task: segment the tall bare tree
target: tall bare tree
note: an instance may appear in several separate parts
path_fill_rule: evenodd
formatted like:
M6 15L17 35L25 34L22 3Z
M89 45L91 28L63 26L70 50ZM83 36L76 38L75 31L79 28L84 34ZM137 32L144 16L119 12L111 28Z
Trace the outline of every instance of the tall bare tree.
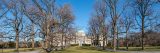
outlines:
M144 50L144 41L145 33L145 29L147 26L145 23L148 18L150 18L150 17L153 13L153 8L152 8L156 1L157 0L137 0L133 1L135 3L133 3L135 11L135 12L138 17L136 17L136 21L137 23L140 27L141 31L141 36L142 34L141 39L142 37L141 42L142 50Z
M113 35L112 33L113 37L113 48L115 52L116 50L116 24L119 17L118 16L120 15L117 15L117 10L116 9L117 1L119 0L107 0L106 2L111 12L110 13L112 20L112 27L113 33L112 31Z
M126 8L125 8L126 7L126 3L123 4L121 5L118 4L119 3L119 0L102 0L107 3L106 4L107 6L106 7L108 7L108 10L109 10L109 15L111 17L111 24L112 24L112 35L113 35L113 49L114 49L114 51L116 51L116 43L117 43L116 38L117 37L116 31L117 29L116 28L117 28L117 22L118 22L119 17L121 17L121 15ZM120 8L116 6L122 6ZM118 8L119 8L119 9ZM118 11L119 10L119 11Z
M73 23L73 20L74 20L74 16L73 16L70 6L68 4L64 4L64 6L59 9L59 18L60 18L60 30L62 35L62 42L61 42L61 45L63 50L63 46L65 46L66 45L66 36L67 36L67 31L68 31L72 23ZM63 45L65 43L65 45ZM65 42L63 43L63 42Z
M126 39L125 37L126 41L125 39L126 43L125 41L126 45L126 49L128 50L128 36L131 29L132 26L133 28L134 22L134 16L132 14L131 16L129 12L128 14L124 15L122 19L122 25L124 26L122 26L125 30ZM127 10L126 14L128 12Z
M37 12L38 11L34 9L38 9L34 7L36 6L32 4L34 6L30 6L32 5L28 3L32 1L28 0L23 0L22 2L21 0L21 4L23 7L23 12L26 17L30 20L31 24L31 28L32 28L30 32L31 32L30 35L31 33L30 37L32 42L32 48L33 50L35 46L33 45L35 45L34 43L35 41L34 42L35 34L35 27L36 21L34 21L38 19L35 15Z
M98 46L99 44L99 38L98 29L99 31L98 26L98 20L97 22L98 18L97 20L96 16L92 16L89 22L89 30L88 28L89 32L88 32L91 36L92 47L93 46Z
M99 25L99 29L100 27L99 32L101 36L102 34L103 47L103 49L105 49L105 45L106 35L106 26L105 19L107 14L106 13L107 8L106 7L106 3L102 1L98 2L100 3L95 4L95 9L97 17L99 22L98 21Z
M51 25L50 21L51 22L56 16L55 15L55 0L49 1L51 0L40 0L42 1L37 0L33 0L34 6L35 6L37 11L34 12L39 12L34 14L37 18L36 21L37 19L37 23L39 27L40 25L40 30L43 35L44 35L45 41L45 47L48 48L49 46L49 38L51 30L50 31Z
M28 48L28 44L27 44L31 38L29 38L31 33L31 26L26 24L27 25L23 27L25 28L23 29L21 38L23 41L23 47Z
M115 52L116 50L116 24L119 17L118 18L119 14L118 16L117 12L116 8L117 10L117 4L118 0L105 0L110 10L110 14L112 19L112 27L113 33L112 31L113 35L112 33L113 37L113 48Z
M103 2L103 0L100 1L97 1L94 5L94 14L93 14L91 19L90 19L89 23L90 27L89 25L89 30L88 34L89 34L93 37L91 38L92 40L93 45L98 46L100 46L100 43L99 43L101 39L102 41L103 48L104 50L106 45L105 44L107 32L106 24L105 21L107 20L105 20L107 16L106 11L107 13L106 9L107 11L106 4L107 3Z
M12 17L8 16L5 16L7 21L6 25L10 26L8 27L11 28L12 28L12 30L10 30L15 32L16 46L16 50L18 50L19 46L19 35L21 32L23 28L23 16L22 9L20 3L20 1L18 0L11 0L9 1L2 1L5 3L5 7L6 5L8 10L9 9L10 14L11 12Z

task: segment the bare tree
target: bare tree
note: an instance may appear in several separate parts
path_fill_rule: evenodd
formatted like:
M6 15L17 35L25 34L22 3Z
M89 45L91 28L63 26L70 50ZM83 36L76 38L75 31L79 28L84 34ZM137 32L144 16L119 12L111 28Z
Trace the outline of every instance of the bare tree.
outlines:
M113 34L111 35L115 36L113 38L113 48L115 52L116 50L116 24L119 17L118 18L119 14L118 16L116 10L117 0L108 0L106 1L109 7L111 12L110 12L112 20L112 27L113 33L112 31Z
M117 21L119 18L120 16L121 18L121 15L126 8L124 7L126 7L126 3L122 4L123 5L118 5L119 0L102 0L105 1L107 6L105 7L108 7L109 13L110 18L111 17L112 30L113 40L113 48L115 52L116 50L116 42L117 44L116 37L117 37L116 32L117 28L116 30L117 25ZM118 11L118 7L116 6L121 6L120 10L121 8L121 10Z
M50 1L48 0L44 0L40 1L36 0L33 0L34 6L36 6L37 12L36 10L34 15L38 18L36 20L39 27L40 25L40 29L41 33L44 35L45 41L45 45L47 49L49 46L49 36L51 35L49 35L51 31L50 29L51 25L50 21L51 23L51 19L52 20L56 17L55 14L55 0ZM43 5L41 4L40 3L40 2L44 4Z
M36 31L35 33L35 27L36 21L34 21L39 19L34 15L37 13L37 10L34 9L38 9L34 7L36 6L32 4L34 6L29 5L30 0L25 1L26 0L23 0L22 2L21 0L21 4L23 7L23 12L26 17L31 21L31 28L32 28L30 32L31 32L30 35L31 33L30 37L32 42L32 48L33 50L35 46L34 45L34 39Z
M92 38L91 37L92 41L91 41L94 46L100 46L100 42L102 41L102 46L104 47L102 47L104 51L106 44L105 46L106 42L105 44L107 38L106 34L107 36L107 30L105 20L107 16L106 11L107 13L106 9L107 11L106 4L107 3L103 2L103 0L100 1L97 1L94 6L94 14L92 15L92 19L91 17L89 23L90 27L89 25L89 30L88 34L90 34Z
M33 40L32 35L32 24L30 22L29 24L25 23L25 25L21 34L21 38L23 41L24 46L23 44L23 46L28 48L28 44L27 44L30 40L32 42L32 38ZM33 45L32 47L32 49L34 49ZM32 43L33 44L34 44L34 42Z
M66 40L67 32L69 29L69 28L71 25L74 19L74 17L71 10L69 5L67 4L64 5L64 6L59 9L59 13L60 23L60 27L61 31L60 29L62 35L62 39L61 44L63 50L63 46L67 45L66 44ZM65 45L63 45L63 42L65 42Z
M98 18L97 20L96 16L94 16L90 19L89 24L89 32L88 32L91 36L91 41L93 46L98 46L99 44L99 40L98 27L98 20L97 22Z
M100 34L98 35L102 35L103 47L103 49L105 49L105 45L106 35L106 26L105 19L107 14L106 13L107 8L106 7L106 3L102 1L101 0L98 4L98 1L95 5L95 9L97 17L99 22L98 21L99 27L99 32Z
M7 9L9 9L10 14L11 12L12 17L8 16L5 16L7 21L6 25L7 25L14 30L10 30L13 31L15 32L16 46L16 50L18 50L19 46L19 35L21 32L23 28L23 15L21 7L22 6L18 4L20 4L20 1L18 0L13 0L15 1L11 0L9 1L4 1L5 5L6 7L7 5Z
M117 5L116 7L118 0L106 0L106 2L111 12L110 13L112 20L112 27L113 33L112 31L113 34L111 35L115 36L113 38L113 44L114 42L113 47L114 51L116 51L116 24L119 17L118 18L119 14L118 16L117 12L116 8L117 10Z
M154 3L155 5L155 1L151 0L134 0L136 1L132 1L134 2L134 6L135 12L138 17L136 17L136 21L139 26L140 26L141 32L142 37L140 38L142 38L141 41L142 50L144 50L144 41L145 33L145 29L147 26L145 23L147 18L148 19L153 13L153 7L152 9L153 5Z
M126 45L126 49L128 50L128 38L129 32L131 28L132 26L133 28L134 23L133 25L134 22L133 15L129 15L129 13L125 15L124 14L124 18L122 18L122 24L125 30L126 38L125 37L126 41L125 39L126 43L125 41ZM127 10L126 14L128 12Z

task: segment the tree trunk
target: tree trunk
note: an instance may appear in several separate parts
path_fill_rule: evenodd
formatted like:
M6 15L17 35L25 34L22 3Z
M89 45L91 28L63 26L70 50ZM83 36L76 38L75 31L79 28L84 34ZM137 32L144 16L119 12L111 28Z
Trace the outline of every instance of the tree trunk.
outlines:
M75 44L77 44L77 39L76 41L77 38L75 34Z
M45 42L46 48L50 47L48 46L49 44L49 30L50 32L49 27L50 22L47 22L47 27L46 38L46 44ZM48 20L49 20L49 19L48 18Z
M114 35L113 40L113 50L116 51L116 36L117 35L113 34Z
M142 50L144 50L144 16L142 16L142 29L141 27L142 33Z
M27 42L25 37L23 40L24 40L23 44L24 42L24 47L27 48L28 48Z
M63 49L63 34L62 32L62 36L61 45L61 49Z
M99 46L99 36L97 34L96 41L96 46Z
M114 21L113 26L113 37L114 35L113 40L113 50L116 51L116 42L117 44L116 35L116 22L114 20L113 23Z
M108 44L108 39L106 35L106 48Z
M118 26L116 31L118 32L116 32L117 36L117 40L116 38L117 42L117 49L119 49L119 42L118 31Z
M18 52L19 44L19 36L18 29L16 29L16 49Z
M65 37L64 42L65 40L64 45L64 46L68 45L67 44L66 36L63 37ZM66 47L64 47L64 48L65 48Z
M34 49L34 24L32 22L32 33L31 37L32 41L32 49Z
M128 31L126 31L126 50L128 50Z
M48 35L46 35L45 47L48 48L48 42L49 44L48 39Z
M105 35L103 33L103 50L105 50Z

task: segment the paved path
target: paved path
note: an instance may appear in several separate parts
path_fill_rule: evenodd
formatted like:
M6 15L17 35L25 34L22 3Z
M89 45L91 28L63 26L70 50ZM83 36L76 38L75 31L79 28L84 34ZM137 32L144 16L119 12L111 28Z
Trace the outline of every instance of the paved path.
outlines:
M133 52L128 52L131 53L160 53L160 51L131 51Z
M20 53L40 53L40 50L35 50L37 51L33 51L23 52L19 52ZM18 52L14 52L14 53L18 53Z
M119 52L132 53L160 53L160 51L130 51L120 50L116 50ZM113 51L113 49L105 49L109 51Z
M40 53L40 51L38 50L34 51L26 52L19 52L22 53Z

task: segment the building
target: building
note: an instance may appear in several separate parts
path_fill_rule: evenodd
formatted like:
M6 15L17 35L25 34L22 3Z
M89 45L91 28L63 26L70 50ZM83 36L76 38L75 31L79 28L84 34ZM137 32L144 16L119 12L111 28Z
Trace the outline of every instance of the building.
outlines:
M82 46L82 44L91 44L91 39L89 39L86 35L84 31L81 30L76 33L76 38L70 43L73 44L80 44L78 45Z

